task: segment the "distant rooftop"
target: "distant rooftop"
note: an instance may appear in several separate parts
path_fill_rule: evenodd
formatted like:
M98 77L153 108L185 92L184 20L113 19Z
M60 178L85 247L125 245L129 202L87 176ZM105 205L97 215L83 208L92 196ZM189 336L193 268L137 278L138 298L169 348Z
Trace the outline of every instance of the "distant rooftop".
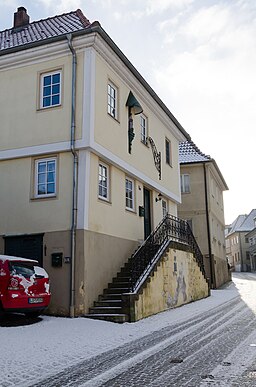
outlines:
M191 141L184 141L186 142L181 142L179 145L179 158L180 164L187 163L203 162L212 160L210 156L206 155L200 151L200 149Z
M243 214L245 215L239 215L231 225L229 230L228 235L229 235L236 232L248 232L255 228L256 209L251 210L251 211L249 215Z

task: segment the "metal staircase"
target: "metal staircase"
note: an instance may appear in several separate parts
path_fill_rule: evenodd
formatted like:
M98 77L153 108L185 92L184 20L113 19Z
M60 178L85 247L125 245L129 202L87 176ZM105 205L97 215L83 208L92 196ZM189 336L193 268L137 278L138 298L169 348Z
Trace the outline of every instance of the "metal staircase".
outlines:
M159 261L168 250L171 244L184 245L193 253L199 267L206 280L206 277L203 262L203 257L191 230L187 222L167 214L155 229L129 259L128 261L108 286L98 298L98 300L94 302L94 306L89 309L89 313L86 317L122 323L130 321L129 309L125 302L125 295L132 294L137 294L149 277Z

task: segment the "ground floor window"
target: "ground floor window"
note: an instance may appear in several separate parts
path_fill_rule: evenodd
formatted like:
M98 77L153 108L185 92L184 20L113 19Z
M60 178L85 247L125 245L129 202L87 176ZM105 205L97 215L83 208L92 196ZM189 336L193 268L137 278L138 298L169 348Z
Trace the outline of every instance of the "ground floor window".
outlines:
M39 198L40 197L48 197L56 195L56 165L57 161L55 156L54 158L39 159L35 161L35 197Z
M134 194L134 180L130 179L131 178L126 178L126 187L125 185L126 191L126 209L135 211Z

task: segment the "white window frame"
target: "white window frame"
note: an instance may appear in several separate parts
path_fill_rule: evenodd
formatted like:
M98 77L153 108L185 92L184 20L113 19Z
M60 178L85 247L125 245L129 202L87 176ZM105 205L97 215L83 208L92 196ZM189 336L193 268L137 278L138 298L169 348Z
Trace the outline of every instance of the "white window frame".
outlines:
M110 170L108 165L100 161L98 165L98 198L105 201L109 201L110 195L110 191L109 187L110 187L109 181L110 177ZM100 177L106 179L106 186L105 186L102 184L100 184ZM106 196L105 196L100 193L100 189L102 186L102 189L106 189ZM102 168L105 172L106 170L106 174L102 174L100 168Z
M61 105L62 101L62 72L59 68L59 70L43 73L40 74L40 109L46 109L56 107ZM49 76L53 76L56 74L60 74L59 91L58 96L59 94L59 103L57 104L52 104L52 103L48 106L43 106L44 100L43 102L44 97L43 92L44 94L44 81L45 77ZM52 93L48 95L51 97L54 96L54 93ZM51 86L52 88L52 84L51 82Z
M36 198L41 198L56 197L57 191L57 157L51 157L47 158L44 158L35 160L35 177L34 196ZM54 192L48 193L44 193L40 194L38 189L40 184L42 185L45 184L46 186L52 182L48 181L47 171L52 172L53 171L48 171L48 164L54 162L55 167L54 172ZM40 174L39 169L39 165L45 163L46 163L46 172L42 172L41 175L46 175L46 180L45 178L44 183L42 183L42 181L39 177Z
M148 129L148 118L143 114L141 114L140 117L140 125L141 141L143 144L147 145Z
M180 178L181 186L181 193L188 193L192 192L190 190L190 175L188 174L181 174Z
M162 211L163 219L168 213L168 201L166 199L162 199Z
M109 81L108 83L107 90L107 111L110 116L117 120L118 114L118 90L117 88L113 83Z
M125 182L125 201L126 209L130 211L135 211L135 181L132 179L128 177L126 177ZM130 184L130 186L128 188L127 185L128 181ZM131 192L131 196L130 194Z

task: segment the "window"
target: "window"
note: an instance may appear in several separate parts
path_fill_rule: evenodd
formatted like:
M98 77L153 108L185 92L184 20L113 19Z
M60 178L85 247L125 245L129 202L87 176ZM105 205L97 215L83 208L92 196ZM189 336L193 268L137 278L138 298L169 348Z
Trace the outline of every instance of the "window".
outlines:
M147 116L146 118L142 113L140 116L140 124L141 138L141 142L146 145L147 145L148 128L147 120Z
M168 212L168 208L167 201L163 199L162 200L162 213L164 218L166 216Z
M105 200L109 200L109 167L106 165L102 163L99 163L99 167L98 184L98 194L99 198Z
M113 118L117 119L117 89L114 85L109 83L108 86L108 112Z
M61 103L61 72L59 71L58 71L50 73L44 74L41 75L41 89L40 104L40 108L46 108L55 106L59 106Z
M135 208L134 197L134 181L128 178L126 178L126 209L133 210L133 212Z
M56 158L48 158L46 159L36 160L35 169L35 197L44 197L55 196L56 194Z
M181 193L190 193L190 176L187 174L182 174L181 177Z
M165 142L166 158L166 163L171 166L171 143L166 137Z

